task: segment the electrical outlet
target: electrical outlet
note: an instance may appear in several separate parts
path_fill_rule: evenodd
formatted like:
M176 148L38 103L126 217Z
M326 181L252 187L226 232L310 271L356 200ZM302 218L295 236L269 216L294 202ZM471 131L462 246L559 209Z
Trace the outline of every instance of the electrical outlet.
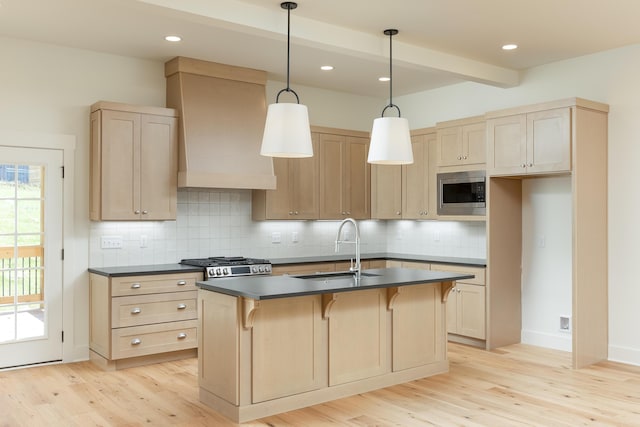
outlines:
M148 246L148 236L146 235L141 235L140 238L140 248L147 248Z
M119 249L123 247L123 237L121 236L101 236L101 249Z
M271 240L273 244L276 244L281 243L281 233L279 232L272 232Z
M559 319L560 319L560 325L559 323L560 328L559 328L561 332L571 332L571 317L566 315L561 315Z
M297 231L293 231L291 234L291 242L294 243L298 243L299 241L299 233Z

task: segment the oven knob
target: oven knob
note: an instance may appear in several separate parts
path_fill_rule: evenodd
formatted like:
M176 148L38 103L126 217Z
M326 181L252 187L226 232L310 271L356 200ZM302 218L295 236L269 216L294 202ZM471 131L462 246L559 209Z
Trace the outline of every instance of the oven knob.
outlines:
M264 267L262 266L260 266L258 270L259 270L260 273L263 273L264 271Z
M271 271L271 267L270 265L266 265L265 267L265 271L266 273L270 273Z
M229 273L228 269L227 268L223 268L223 275L228 275Z
M253 266L252 269L252 273L256 273L258 272L258 268L257 266Z
M221 275L221 269L219 268L217 268L215 273L217 276Z

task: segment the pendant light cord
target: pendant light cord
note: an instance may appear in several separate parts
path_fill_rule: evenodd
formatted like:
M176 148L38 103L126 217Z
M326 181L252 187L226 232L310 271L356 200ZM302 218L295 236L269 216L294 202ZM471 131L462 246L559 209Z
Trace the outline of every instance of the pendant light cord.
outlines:
M385 111L389 108L396 108L398 112L398 117L401 117L401 113L399 107L392 102L393 71L392 62L392 39L393 35L399 34L397 29L388 29L384 30L384 34L389 36L389 50L390 54L389 63L389 94L390 92L389 99L389 103L383 110L381 116L384 117Z
M279 101L279 97L282 92L289 92L294 94L296 98L297 103L300 104L299 98L297 94L294 90L290 88L290 20L291 10L297 8L297 3L293 2L284 2L280 4L282 9L287 9L288 13L287 28L287 58L286 87L278 92L276 99L276 103L280 102Z

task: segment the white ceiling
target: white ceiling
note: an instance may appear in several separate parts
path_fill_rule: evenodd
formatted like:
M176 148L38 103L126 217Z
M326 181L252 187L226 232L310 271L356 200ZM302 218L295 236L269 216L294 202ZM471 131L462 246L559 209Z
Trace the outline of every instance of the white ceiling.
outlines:
M640 42L640 0L298 0L298 8L291 13L291 87L299 84L376 97L388 96L388 83L379 83L377 77L389 74L389 39L381 32L387 28L398 28L399 34L393 38L393 89L396 96L466 81L474 81L502 87L518 85L520 71L535 66ZM280 0L0 0L0 35L160 61L182 56L266 70L272 80L285 81L287 12L280 8ZM163 40L165 34L177 34L183 37L183 42L172 44ZM499 48L506 43L517 43L521 48L507 53ZM336 70L321 73L319 66L330 63Z

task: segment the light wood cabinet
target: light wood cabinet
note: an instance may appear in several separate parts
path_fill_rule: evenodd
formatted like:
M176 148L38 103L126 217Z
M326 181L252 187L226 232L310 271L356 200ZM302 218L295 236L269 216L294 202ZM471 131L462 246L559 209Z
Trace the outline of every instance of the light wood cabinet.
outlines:
M442 293L449 288L450 283L429 283L398 287L373 289L276 299L256 300L222 294L202 289L198 290L199 330L198 384L200 401L239 423L286 411L446 372L448 368L444 311Z
M387 362L386 289L372 289L360 291L347 292L325 295L333 300L333 304L328 312L329 324L329 385L333 386L367 378L385 373L388 369Z
M488 155L488 162L487 166L488 174L493 176L504 175L542 174L570 172L571 168L571 109L567 107L525 113L501 117L495 117L487 119Z
M401 165L387 165L373 164L371 167L371 218L376 219L403 219L403 170ZM414 159L416 154L414 150Z
M103 368L110 370L175 359L195 356L197 345L197 290L195 282L202 279L202 273L191 273L107 277L94 273L90 273L90 353L92 361Z
M411 268L450 272L475 275L474 278L456 282L449 294L446 306L447 330L450 339L480 346L482 342L466 340L466 337L483 341L486 337L486 328L485 279L485 268L466 266L403 261L393 266Z
M319 215L319 176L318 143L319 135L314 133L312 137L314 156L309 158L273 158L274 171L277 178L277 190L252 190L252 216L254 220L317 219Z
M349 217L356 219L367 219L371 218L370 203L370 166L367 162L369 140L365 133L353 132L347 135L316 132L319 136L319 151L320 182L319 186L320 208L319 219L343 219Z
M95 220L175 220L177 203L177 110L155 107L143 107L107 102L98 102L91 107L90 192L90 219Z
M463 119L438 123L437 128L437 164L440 168L444 167L453 170L464 170L483 169L486 162L486 141L484 117L474 117Z
M436 219L437 182L436 178L437 170L437 134L429 129L429 133L413 134L412 141L414 164L402 166L402 219Z
M392 299L389 304L392 311L392 335L393 339L392 348L393 359L392 368L394 372L421 366L446 359L446 350L440 337L437 332L442 329L441 287L428 284L423 284L396 288L390 292Z
M375 219L436 219L436 199L437 195L436 180L437 137L434 128L427 128L412 131L412 147L414 159L414 164L400 166L388 165L371 165L371 217Z
M531 140L528 119L523 132L523 115L536 122L533 132L538 132L537 143L541 142L541 135L548 134L548 139L562 145L566 142L569 147L570 163L550 168L549 174L564 171L571 174L572 208L572 360L574 369L608 359L608 276L607 221L607 175L608 105L579 98L567 99L487 113L488 122L505 117L518 117L519 127L515 125L490 133L490 150L496 139L492 134L503 133L503 140L522 140L524 134ZM489 291L486 295L487 311L487 350L520 342L522 326L522 225L523 187L521 178L531 176L520 171L500 176L495 161L489 158L489 173L493 175L487 181L487 254ZM556 146L543 157L552 158L548 153L560 153ZM558 137L570 129L567 139ZM493 147L493 158L500 151ZM555 155L556 160L564 155ZM534 165L539 161L534 157ZM549 112L542 115L538 112Z
M326 368L322 369L323 361L326 366L326 356L322 350L322 320L321 297L318 295L310 297L299 297L261 301L253 321L252 348L252 402L256 403L318 389L326 384L326 375L323 379L322 374L326 374Z

